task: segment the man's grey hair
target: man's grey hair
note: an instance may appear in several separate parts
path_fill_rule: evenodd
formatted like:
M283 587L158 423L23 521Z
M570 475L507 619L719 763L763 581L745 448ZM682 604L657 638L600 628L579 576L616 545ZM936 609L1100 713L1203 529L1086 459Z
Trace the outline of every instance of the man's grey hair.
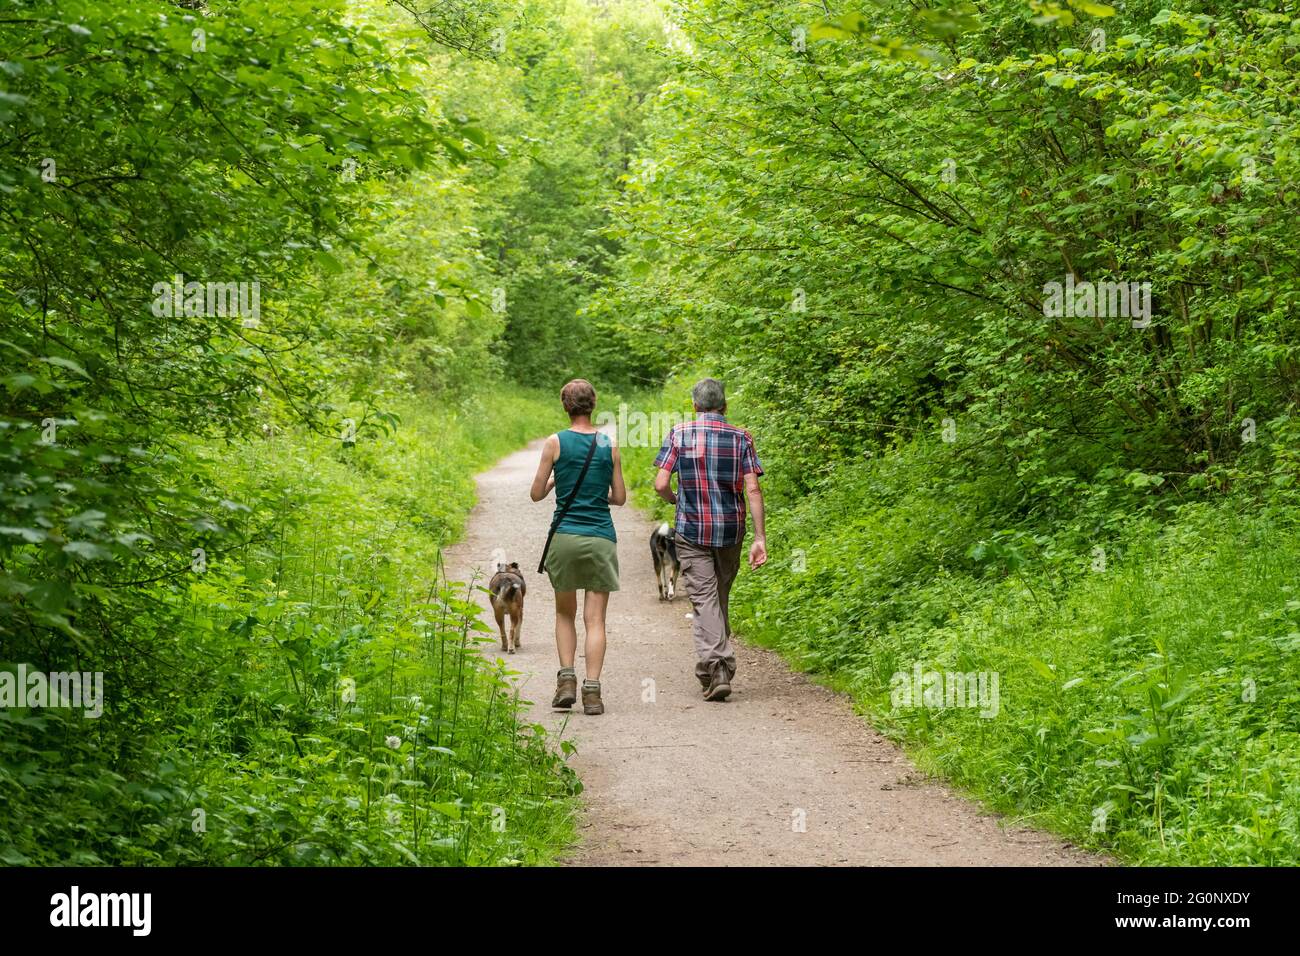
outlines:
M720 412L725 410L726 402L723 383L713 378L704 378L695 384L692 389L692 398L695 408L702 412Z

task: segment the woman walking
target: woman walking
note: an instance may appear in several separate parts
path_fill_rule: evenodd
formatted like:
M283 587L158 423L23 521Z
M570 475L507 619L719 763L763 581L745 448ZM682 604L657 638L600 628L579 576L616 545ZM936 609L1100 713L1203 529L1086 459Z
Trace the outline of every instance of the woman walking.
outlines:
M603 714L600 677L606 646L605 618L610 593L619 589L619 572L615 531L608 506L625 504L626 494L618 448L612 438L597 431L591 422L597 395L589 382L577 378L564 386L560 397L571 422L570 428L547 437L530 493L532 501L542 501L554 487L557 507L552 520L552 537L543 562L555 592L557 650L560 664L553 708L568 709L578 698L575 672L577 591L583 591L585 678L581 689L584 714Z

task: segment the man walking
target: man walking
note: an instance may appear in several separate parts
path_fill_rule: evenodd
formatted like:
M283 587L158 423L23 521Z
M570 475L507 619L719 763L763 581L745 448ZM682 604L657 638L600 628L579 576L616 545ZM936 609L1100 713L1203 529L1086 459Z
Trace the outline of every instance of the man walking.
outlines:
M676 507L675 537L685 585L693 607L693 636L698 658L695 670L707 700L722 702L729 696L737 664L730 643L728 596L739 568L746 525L746 498L754 524L755 537L749 551L749 565L756 569L767 561L762 491L758 480L763 473L750 433L727 423L724 387L717 379L705 378L692 387L692 397L696 419L671 428L656 459L655 492ZM678 492L671 491L671 475L678 473Z

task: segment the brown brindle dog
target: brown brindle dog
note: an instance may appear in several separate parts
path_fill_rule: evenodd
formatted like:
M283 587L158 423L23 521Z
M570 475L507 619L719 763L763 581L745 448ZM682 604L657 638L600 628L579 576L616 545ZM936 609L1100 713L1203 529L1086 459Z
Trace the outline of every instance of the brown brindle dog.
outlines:
M490 580L488 588L492 606L501 637L502 649L513 654L521 644L520 635L524 612L524 600L526 592L526 583L517 563L513 562L506 564L502 562L497 564L497 571ZM508 614L512 623L508 637L505 625L505 619Z

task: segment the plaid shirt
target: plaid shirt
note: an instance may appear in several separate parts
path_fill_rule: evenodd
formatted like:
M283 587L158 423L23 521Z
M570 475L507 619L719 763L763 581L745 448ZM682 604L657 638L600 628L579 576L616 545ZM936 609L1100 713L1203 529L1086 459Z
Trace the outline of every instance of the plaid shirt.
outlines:
M747 431L728 424L720 413L699 413L696 420L674 426L666 437L656 460L656 467L678 474L678 496L675 527L676 534L686 541L704 547L725 547L737 544L744 538L746 523L744 477L748 474L763 475L751 435Z

